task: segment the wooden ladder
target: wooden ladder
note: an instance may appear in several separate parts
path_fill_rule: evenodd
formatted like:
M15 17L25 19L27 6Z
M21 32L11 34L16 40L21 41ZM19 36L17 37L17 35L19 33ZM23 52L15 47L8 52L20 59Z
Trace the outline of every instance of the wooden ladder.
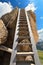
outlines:
M41 65L39 59L37 52L37 51L34 39L31 28L28 16L26 11L24 10L26 9L20 9L22 10L19 9L18 17L17 22L15 34L14 38L13 49L11 56L11 58L10 65ZM30 46L31 50L27 49L29 50L24 49L20 50L20 48L23 48L20 46L26 46L24 47L29 46ZM29 41L30 42L25 41L27 42L22 42L20 41L25 40L28 39ZM26 56L28 58L29 57L31 56L31 58L27 60L26 60ZM25 59L20 59L21 56L21 58L24 57Z

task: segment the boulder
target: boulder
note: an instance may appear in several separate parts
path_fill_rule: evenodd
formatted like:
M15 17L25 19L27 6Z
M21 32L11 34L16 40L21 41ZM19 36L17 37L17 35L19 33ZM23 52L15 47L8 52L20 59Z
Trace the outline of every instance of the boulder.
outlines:
M2 20L0 18L0 44L3 44L7 39L8 33L7 29L4 24Z
M33 61L33 59L31 55L27 56L26 55L25 61Z
M12 48L14 37L16 25L18 13L18 8L13 9L10 13L8 13L6 14L1 17L1 18L3 21L8 31L8 36L7 40L5 44L5 46Z
M21 45L17 47L20 49L17 50L22 51L32 51L32 50L29 44L31 44L29 40L27 39L22 40L19 44L21 43L21 44L25 43L25 45ZM28 46L27 44L28 42Z

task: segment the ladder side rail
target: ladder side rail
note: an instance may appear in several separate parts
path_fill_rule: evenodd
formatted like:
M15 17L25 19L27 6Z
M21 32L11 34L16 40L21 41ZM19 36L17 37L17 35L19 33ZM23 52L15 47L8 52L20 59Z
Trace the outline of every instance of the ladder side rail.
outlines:
M15 33L13 45L13 50L11 56L10 65L16 65L16 57L17 51L16 46L17 48L18 41L16 41L18 37L17 33L19 32L18 28L19 30L18 24L19 26L19 19L20 13L20 9L19 9L17 21Z
M26 16L27 20L28 27L30 34L31 41L32 47L32 51L33 49L34 55L35 65L41 65L38 55L35 42L32 32L29 19L27 12L25 11Z

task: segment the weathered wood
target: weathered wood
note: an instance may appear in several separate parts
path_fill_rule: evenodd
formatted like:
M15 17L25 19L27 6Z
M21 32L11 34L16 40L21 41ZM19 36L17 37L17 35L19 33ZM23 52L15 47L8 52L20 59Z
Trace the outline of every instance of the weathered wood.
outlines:
M25 56L32 55L35 53L33 52L17 52L17 55L21 55Z
M10 65L16 65L16 61L15 63L16 59L17 49L15 49L18 43L18 41L16 41L18 37L17 32L18 34L18 30L19 26L18 28L19 23L20 11L19 11L18 15L19 13L17 20L16 28L15 33L13 46L13 50L11 58Z
M40 62L38 57L38 54L37 53L36 45L35 45L34 38L32 34L31 26L30 26L30 23L28 18L27 12L26 13L24 9L19 10L19 13L18 14L17 26L16 26L15 37L14 37L13 52L12 51L11 62L10 62L10 65L19 65L19 64L17 64L17 62L16 62L18 60L18 61L32 61L35 65L38 65L39 64L40 65ZM24 39L22 38L22 40L21 41L18 34L18 32L20 33L20 32L22 32L22 34L26 34L26 32L23 30L23 31L18 30L19 29L19 27L21 28L21 26L19 26L19 23L20 21L24 23L23 20L27 22L26 24L28 24L28 27L27 28L28 28L28 33L29 33L29 39L27 40L27 36L26 39ZM32 44L31 46L28 46L28 45L22 45L19 48L18 43L31 43ZM25 19L19 19L22 14L22 17L26 17L26 20ZM23 27L26 28L25 26L22 26ZM22 11L23 11L23 14ZM19 39L19 42L18 39ZM22 41L22 40L24 40ZM31 50L29 51L29 50ZM22 35L21 36L22 36ZM26 41L25 40L26 40ZM23 63L22 63L23 64ZM25 64L25 63L24 63ZM27 65L27 64L26 65Z
M33 45L30 43L18 43L18 45Z
M34 57L35 65L41 65L38 55L36 47L36 43L35 45L36 41L35 43L35 37L34 39L33 33L30 22L27 12L26 13L25 11L27 20L28 26L28 27L30 34L31 39L32 49L34 53ZM32 20L31 21L32 23Z
M1 51L5 51L9 53L12 53L12 49L4 46L2 45L1 44L0 49Z

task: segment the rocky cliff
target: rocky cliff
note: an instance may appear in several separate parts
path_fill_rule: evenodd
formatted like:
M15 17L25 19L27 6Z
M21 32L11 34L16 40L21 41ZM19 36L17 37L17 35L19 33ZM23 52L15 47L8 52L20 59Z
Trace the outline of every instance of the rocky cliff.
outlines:
M8 36L7 41L5 45L9 47L12 47L13 41L15 30L17 19L18 12L18 8L14 8L16 9L12 10L12 12L8 13L3 16L2 16L1 20L2 19L8 31Z
M0 20L0 44L5 44L3 43L7 40L8 32L7 27L6 29L5 25L1 19Z
M36 18L35 13L30 10L31 11L26 12L28 13L28 15L30 22L31 28L33 33L34 39L37 44L38 41L38 36L37 29L36 25L37 27L36 22Z
M9 13L8 13L1 17L1 18L3 21L6 27L11 28L14 26L15 26L15 21L17 17L18 12L18 8L16 8L13 10ZM14 24L14 25L13 26L13 24Z
M7 47L12 48L14 36L16 24L17 20L18 12L18 8L15 8L12 12L8 13L1 17L2 21L3 19L4 27L5 25L7 32L8 30L8 34L7 41L4 43L6 44L2 44ZM28 11L29 15L28 14L30 22L30 23L34 37L36 42L37 42L38 38L38 36L36 26L36 17L32 11ZM11 54L8 53L3 51L0 51L0 64L3 65L9 65ZM22 46L24 45L22 45L19 47L20 51L30 51L31 50L32 51L29 45L28 46L26 45ZM17 57L17 59L22 60L26 59L24 60L30 60L31 59L32 61L32 57L30 56L26 57L22 57L24 58L20 57ZM23 40L20 42L25 43L26 42L27 43L31 43L27 40L29 39L25 40L27 39ZM2 62L3 62L3 63L2 64Z
M5 42L4 42L4 44L1 44L7 47L6 50L8 50L8 48L12 48L12 45L13 45L14 33L15 33L15 27L16 27L17 17L18 16L18 8L16 8L14 10L12 10L13 11L2 16L1 20L2 19L2 21L0 21L1 24L0 29L2 27L1 31L3 29L3 32L1 33L1 35L3 34L3 36L0 37L3 37L3 38ZM7 53L7 52L3 51L0 49L0 63L1 65L9 65L10 61L11 54ZM6 31L8 32L8 35L7 35L8 37L4 38L6 36L5 32L6 33ZM4 34L3 33L4 33ZM2 39L2 38L1 38ZM6 39L7 39L7 40ZM5 40L6 40L6 41ZM3 42L3 41L2 41ZM1 46L1 45L0 46ZM4 49L3 50L4 50Z

